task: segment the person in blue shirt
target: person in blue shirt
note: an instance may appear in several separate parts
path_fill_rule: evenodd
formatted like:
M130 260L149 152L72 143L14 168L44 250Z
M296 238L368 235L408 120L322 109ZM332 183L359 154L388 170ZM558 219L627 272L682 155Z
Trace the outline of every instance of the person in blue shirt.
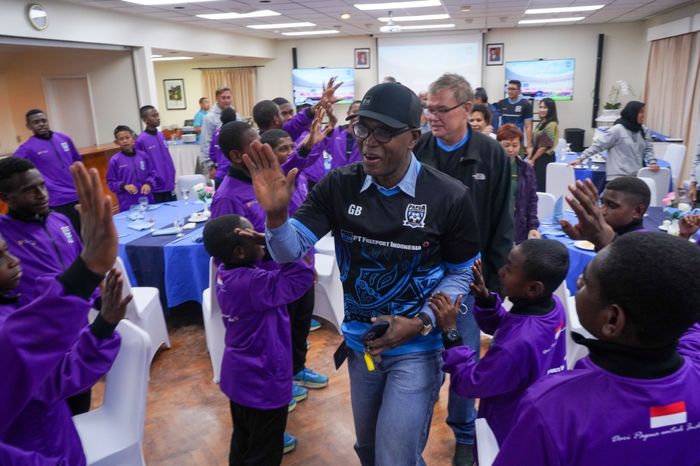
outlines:
M205 117L208 113L211 105L210 100L206 97L201 97L199 100L200 110L195 114L194 119L193 126L197 135L197 140L199 140L202 125Z
M531 157L533 152L532 129L532 117L533 119L532 106L528 99L520 95L521 89L521 82L518 80L509 80L507 88L508 98L499 101L498 104L500 115L500 119L498 126L509 123L515 124L525 134L525 145L527 156Z

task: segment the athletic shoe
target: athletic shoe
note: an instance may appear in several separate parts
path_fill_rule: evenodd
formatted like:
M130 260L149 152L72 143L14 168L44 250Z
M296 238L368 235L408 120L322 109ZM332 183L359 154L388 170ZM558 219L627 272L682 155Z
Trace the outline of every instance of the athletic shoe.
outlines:
M289 402L288 409L288 413L290 413L297 407L297 403L296 399L292 397L291 401Z
M308 390L305 388L295 383L293 385L292 394L293 398L296 402L300 402L306 399L308 395Z
M328 377L312 370L308 368L303 369L294 375L294 382L304 387L309 388L321 388L325 387L328 383Z
M294 450L297 444L297 439L293 436L285 432L284 435L283 450L283 454L286 454Z
M312 332L321 328L321 324L318 320L314 319L311 319L310 324L310 331Z

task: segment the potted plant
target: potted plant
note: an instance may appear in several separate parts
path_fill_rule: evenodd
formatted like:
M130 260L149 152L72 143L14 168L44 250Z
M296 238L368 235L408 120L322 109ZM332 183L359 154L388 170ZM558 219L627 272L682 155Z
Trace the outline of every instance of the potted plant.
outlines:
M596 118L597 127L602 128L610 127L619 118L620 110L622 106L621 97L626 96L634 96L630 86L626 81L618 80L612 85L606 101L603 107L603 110L598 118Z

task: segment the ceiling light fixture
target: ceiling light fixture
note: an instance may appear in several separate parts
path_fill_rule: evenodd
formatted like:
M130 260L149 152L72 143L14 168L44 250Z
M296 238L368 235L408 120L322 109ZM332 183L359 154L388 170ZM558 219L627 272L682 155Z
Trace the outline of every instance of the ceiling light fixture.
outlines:
M442 5L440 0L417 0L415 1L392 2L384 3L368 3L354 4L353 6L358 9L363 11L374 10L403 9L412 8L429 7L440 6Z
M179 56L177 57L169 57L153 58L152 61L172 61L189 60L193 59L193 57L187 56Z
M163 56L159 54L152 54L151 57L152 59L156 58L160 58Z
M340 18L344 20L350 19L351 17L352 16L348 13L345 13L341 14Z
M289 36L296 36L315 35L337 34L341 31L335 30L318 30L316 31L306 31L290 32L286 32L282 33L282 35Z
M187 3L199 3L203 2L214 1L215 0L123 0L124 2L142 5L147 6L154 6L169 5Z
M279 16L282 14L277 12L269 10L260 10L247 13L236 13L234 12L226 13L206 14L196 15L197 17L205 19L217 20L232 19L238 19L255 18L262 17Z
M402 31L402 26L395 23L392 17L392 11L388 11L387 24L381 26L379 31L383 33L397 33Z
M464 13L467 13L471 11L471 7L466 5L460 8L460 11Z
M602 8L606 5L591 5L587 6L581 6L561 7L530 9L525 10L525 14L542 14L565 13L577 12L594 11Z
M381 17L377 19L382 22L389 22L392 20L398 22L423 21L421 20L441 20L450 18L449 14L431 14L427 15L410 16L394 17Z
M314 23L306 22L298 22L294 23L289 23L269 24L249 25L245 27L255 29L274 29L283 28L306 27L312 27L316 25Z
M457 25L450 23L444 24L421 25L401 26L403 31L411 30L432 29L444 29L453 28Z
M524 20L520 20L517 24L538 24L553 23L570 22L579 21L585 19L585 17L569 17L565 18L556 18L542 19Z

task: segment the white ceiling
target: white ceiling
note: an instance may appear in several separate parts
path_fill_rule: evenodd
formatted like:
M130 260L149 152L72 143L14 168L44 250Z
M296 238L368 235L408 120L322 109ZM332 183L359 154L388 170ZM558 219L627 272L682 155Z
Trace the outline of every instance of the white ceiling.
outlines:
M377 18L387 16L387 10L361 11L353 7L353 3L367 3L388 0L222 0L174 5L152 6L142 6L118 0L65 0L71 3L103 8L178 23L216 29L259 37L285 39L279 32L287 32L320 29L338 29L340 33L333 36L377 34L381 24ZM442 0L443 5L438 7L417 8L393 11L393 17L441 13L448 13L451 19L431 23L456 23L456 30L494 28L529 27L533 26L518 26L517 22L525 17L524 12L527 8L537 8L602 4L607 5L598 11L570 14L527 15L527 19L574 16L587 16L574 24L591 24L639 21L688 3L686 0ZM230 12L244 13L263 9L268 9L278 12L283 16L248 19L226 20L211 20L196 18L198 14ZM316 27L279 30L256 30L244 27L253 24L272 24L303 21L315 23ZM351 18L347 20L340 19L341 13L351 13ZM461 12L462 6L469 6L471 11ZM418 21L404 24L417 25L425 22ZM533 27L548 27L545 25L537 25Z

